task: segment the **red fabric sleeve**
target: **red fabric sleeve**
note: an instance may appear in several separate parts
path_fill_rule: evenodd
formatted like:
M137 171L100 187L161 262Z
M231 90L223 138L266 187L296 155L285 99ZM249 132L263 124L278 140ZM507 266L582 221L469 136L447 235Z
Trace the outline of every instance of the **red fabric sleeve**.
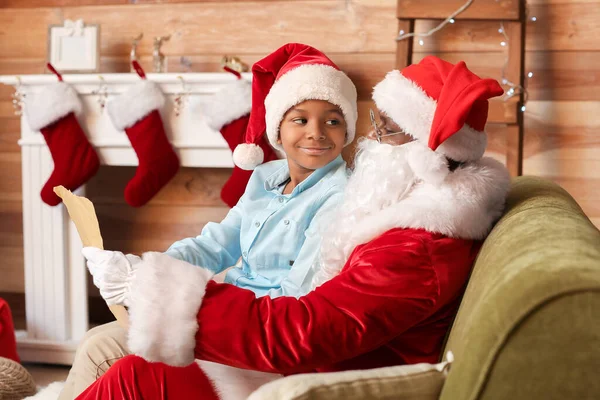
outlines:
M15 333L11 312L7 302L4 299L0 298L0 357L4 357L20 363L19 357L17 353Z
M150 363L139 357L130 355L123 358L110 367L106 373L98 379L76 398L76 400L103 400L108 399L141 400L197 399L208 400L220 400L211 382L198 365L194 363L186 367L175 367L160 363Z
M197 316L199 327L196 336L196 358L248 369L286 374L307 371L355 357L377 348L434 313L439 291L439 284L424 243L403 237L402 245L378 240L378 247L369 246L367 253L357 249L340 275L301 298L282 297L274 299L267 297L255 298L254 293L228 284L209 283L202 305Z

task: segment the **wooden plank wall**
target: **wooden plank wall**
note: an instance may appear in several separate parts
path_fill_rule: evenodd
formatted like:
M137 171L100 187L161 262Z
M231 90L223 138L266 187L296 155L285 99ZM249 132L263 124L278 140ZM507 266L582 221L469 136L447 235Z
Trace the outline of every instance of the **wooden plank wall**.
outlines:
M144 37L138 48L143 66L151 70L152 36L171 34L173 38L162 47L168 58L168 71L217 71L223 54L237 55L250 64L287 42L296 41L310 44L324 51L349 74L358 87L361 115L368 115L371 87L395 66L396 0L373 1L367 0L236 1L60 0L0 0L0 74L18 74L43 73L46 59L46 33L48 24L59 24L65 19L83 18L87 23L101 24L101 72L127 72L131 38L144 31ZM118 167L103 167L88 185L88 195L95 202L107 248L137 253L149 250L164 250L176 239L198 234L206 222L220 220L228 209L219 198L220 189L230 173L228 169L184 169L146 206L140 209L132 209L123 201L123 189L135 172L134 168ZM20 126L10 103L11 88L0 86L0 250L4 262L1 268L0 292L22 293L24 289L21 215L21 159L17 143ZM361 118L359 131L365 131L367 119Z
M600 0L527 0L528 18L525 41L525 72L533 71L533 77L527 80L529 99L524 116L525 129L524 140L523 174L542 176L557 182L572 194L595 225L600 227L600 121L600 44L597 38L600 33ZM482 21L457 19L454 24L450 24L429 38L425 38L422 47L417 40L413 41L413 62L417 62L428 54L435 54L450 61L465 60L471 69L484 76L500 79L507 50L499 44L505 39L498 31L499 25ZM507 156L506 143L515 136L501 124L489 124L490 142L488 148L489 154L501 160ZM422 6L424 15L431 12L431 4L451 10L446 15L464 2L456 0L443 0L414 2L410 0L398 0L399 6L409 7L412 12ZM468 17L474 19L476 3L482 10L487 4L497 8L499 0L476 0ZM415 23L415 32L426 32L441 21L421 21ZM511 9L517 0L500 0L500 5ZM498 112L490 109L490 120L494 120ZM445 3L452 3L453 7L446 7ZM505 23L505 29L509 29L510 23ZM535 23L530 17L536 17Z
M222 54L235 54L250 64L287 41L305 42L322 49L349 74L358 86L360 106L359 132L366 129L371 87L395 65L397 24L396 15L397 0L197 1L173 0L0 0L0 74L43 73L45 64L47 25L78 18L101 25L101 72L127 72L130 39L143 30L145 37L139 47L142 64L150 69L152 36L171 34L172 38L163 48L168 58L168 71L217 71ZM600 191L600 139L596 132L600 126L600 27L600 0L529 0L529 14L537 16L537 22L527 24L526 65L535 75L529 82L530 99L526 115L524 174L542 175L556 181L572 193L595 223L600 226L600 207L596 200ZM123 188L134 172L133 168L102 168L88 186L89 195L96 204L108 247L130 252L165 249L175 238L196 234L207 221L220 219L228 211L219 199L219 189L230 171L215 169L183 169L171 183L143 209L131 209L122 199ZM2 259L0 292L23 292L20 166L20 156L18 144L19 122L12 114L9 88L0 87L0 252ZM504 58L497 26L473 20L459 20L425 41L423 46L415 45L415 62L430 52L453 61L463 59L480 74L499 79ZM490 127L490 154L500 159L506 159L506 143L511 133L500 123ZM432 23L418 22L417 31L427 30Z

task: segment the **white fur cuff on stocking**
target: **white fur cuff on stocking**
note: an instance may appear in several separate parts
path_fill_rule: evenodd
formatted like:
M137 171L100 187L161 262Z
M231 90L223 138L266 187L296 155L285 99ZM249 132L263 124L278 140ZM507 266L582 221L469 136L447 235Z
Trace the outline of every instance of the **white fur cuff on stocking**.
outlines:
M250 113L252 104L251 82L241 79L226 86L201 104L200 109L209 127L216 131L220 131L222 127Z

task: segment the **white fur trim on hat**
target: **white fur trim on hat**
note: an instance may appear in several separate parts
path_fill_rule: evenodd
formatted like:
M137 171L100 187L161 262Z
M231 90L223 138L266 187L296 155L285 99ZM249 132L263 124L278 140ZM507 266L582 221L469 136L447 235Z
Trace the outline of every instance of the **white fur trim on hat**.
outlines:
M147 80L142 80L133 85L125 92L110 100L107 105L108 112L112 122L116 129L120 131L130 127L154 110L160 110L163 106L165 102L165 98L158 84Z
M71 112L78 114L81 112L82 108L81 102L76 91L67 83L60 81L44 87L41 91L34 93L28 93L25 102L25 113L29 126L33 131L37 131L57 121Z
M233 155L233 160L236 166L244 170L253 170L264 161L264 153L261 147L255 144L242 143L237 146L234 150Z
M194 362L195 337L198 327L197 317L205 292L206 286L213 276L211 271L174 258L166 254L155 252L144 253L141 262L131 283L131 305L129 309L130 321L128 336L128 346L132 352L151 362L161 362L176 366L185 366Z
M432 124L437 106L437 102L426 94L424 90L415 83L401 74L397 69L388 73L384 80L376 85L373 92L373 99L378 109L384 112L400 127L415 138L427 144L429 139ZM477 131L465 123L462 128L440 145L436 151L443 154L456 161L471 161L480 159L484 154L487 144L487 134L483 131Z
M286 112L295 105L307 100L322 100L327 101L339 107L343 113L347 127L346 145L352 142L355 135L357 116L357 94L355 86L346 74L329 65L313 64L307 64L298 67L286 73L274 83L265 100L266 116L266 131L269 142L275 149L283 151L282 146L277 143L280 124Z
M220 131L222 127L250 113L252 104L252 99L251 82L244 79L239 79L233 83L229 84L202 103L201 110L207 124L210 128L216 131Z

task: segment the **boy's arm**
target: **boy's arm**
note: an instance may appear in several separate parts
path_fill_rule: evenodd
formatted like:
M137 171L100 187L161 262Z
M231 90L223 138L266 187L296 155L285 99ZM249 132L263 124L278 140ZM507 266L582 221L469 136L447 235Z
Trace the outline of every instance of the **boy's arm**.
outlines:
M165 253L172 257L189 263L198 266L206 268L216 274L232 266L237 262L241 255L240 238L240 233L244 208L244 197L242 197L236 206L231 209L225 218L219 223L210 222L206 224L199 236L188 238L178 241L171 245Z

